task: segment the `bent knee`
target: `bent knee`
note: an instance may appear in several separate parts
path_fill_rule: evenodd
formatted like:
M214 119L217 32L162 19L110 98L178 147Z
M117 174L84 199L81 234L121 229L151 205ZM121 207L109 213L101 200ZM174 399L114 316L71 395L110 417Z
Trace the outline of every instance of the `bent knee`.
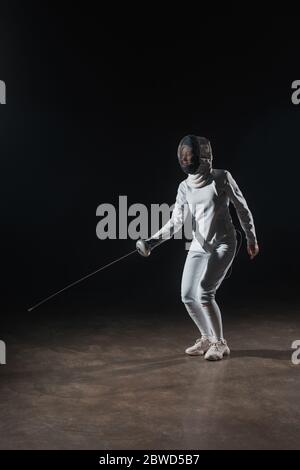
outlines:
M215 297L215 289L203 289L200 291L199 298L201 304L206 304L211 302Z
M185 304L192 304L196 302L197 302L197 300L195 296L192 292L188 291L186 292L182 292L181 295L181 301Z

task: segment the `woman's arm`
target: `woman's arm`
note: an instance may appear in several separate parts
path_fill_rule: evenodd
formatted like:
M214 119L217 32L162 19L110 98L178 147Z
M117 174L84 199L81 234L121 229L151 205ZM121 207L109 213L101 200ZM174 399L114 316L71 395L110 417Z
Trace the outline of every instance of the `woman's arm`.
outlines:
M176 199L172 213L171 217L167 223L157 232L149 238L145 240L139 239L136 244L137 251L143 256L149 256L152 250L166 240L170 239L176 232L178 232L183 225L187 215L189 211L188 206L186 203L186 191L184 182L181 182L178 188Z
M184 181L179 184L177 192L176 200L174 206L171 217L167 223L157 232L151 236L151 239L161 239L165 240L169 239L177 232L181 229L187 216L188 211L188 207L186 199L186 187Z
M251 260L258 252L258 246L257 239L254 222L252 214L244 197L237 183L229 171L226 170L226 190L228 195L236 210L239 220L244 231L247 240L248 250Z

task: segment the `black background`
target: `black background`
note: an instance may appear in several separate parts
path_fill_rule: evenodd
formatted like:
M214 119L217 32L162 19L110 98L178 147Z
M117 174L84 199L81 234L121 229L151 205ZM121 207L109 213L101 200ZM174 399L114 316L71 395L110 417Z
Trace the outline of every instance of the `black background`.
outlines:
M1 216L3 241L2 272L4 319L13 313L25 318L27 308L67 284L134 249L134 240L99 240L96 236L96 207L103 202L117 204L119 195L127 195L129 203L173 203L179 183L184 177L177 162L176 151L180 138L188 132L206 136L212 141L215 168L227 168L237 181L254 216L260 252L256 259L249 261L244 239L230 278L222 287L222 297L239 300L298 299L299 229L298 203L300 142L299 137L300 107L291 103L291 83L300 78L298 17L286 16L256 17L206 16L190 29L185 17L174 29L174 34L168 34L164 29L144 28L143 20L136 21L135 28L126 27L122 31L99 10L48 6L30 8L25 3L2 11L0 22L0 77L7 85L7 104L0 108L1 117L2 207ZM134 301L139 306L142 299L154 306L161 303L180 302L180 279L186 252L182 241L172 240L153 252L149 260L133 255L64 294L36 311L39 316L48 308L67 316L69 303L85 300L96 310L106 304L123 303L125 312ZM238 227L237 217L232 207L232 216Z

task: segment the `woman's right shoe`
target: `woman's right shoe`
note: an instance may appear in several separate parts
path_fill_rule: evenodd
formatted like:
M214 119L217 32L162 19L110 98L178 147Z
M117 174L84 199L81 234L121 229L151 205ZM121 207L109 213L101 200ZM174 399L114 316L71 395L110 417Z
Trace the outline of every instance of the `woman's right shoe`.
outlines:
M186 349L185 351L188 355L197 356L203 356L209 349L211 345L211 343L208 337L202 336L203 337L197 339L194 345Z

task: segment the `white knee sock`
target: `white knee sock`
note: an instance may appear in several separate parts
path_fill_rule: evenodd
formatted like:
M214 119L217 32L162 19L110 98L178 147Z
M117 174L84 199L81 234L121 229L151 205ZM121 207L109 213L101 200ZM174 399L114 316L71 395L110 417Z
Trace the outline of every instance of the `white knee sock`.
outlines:
M217 303L214 298L208 303L202 303L201 306L203 313L206 318L207 322L210 326L210 330L209 334L213 337L218 341L224 339L223 334L223 329L221 312Z
M211 337L211 330L212 330L211 326L209 322L209 318L205 311L202 310L200 303L192 302L194 303L186 303L184 304L190 316L198 328L202 336L205 336L209 338Z

